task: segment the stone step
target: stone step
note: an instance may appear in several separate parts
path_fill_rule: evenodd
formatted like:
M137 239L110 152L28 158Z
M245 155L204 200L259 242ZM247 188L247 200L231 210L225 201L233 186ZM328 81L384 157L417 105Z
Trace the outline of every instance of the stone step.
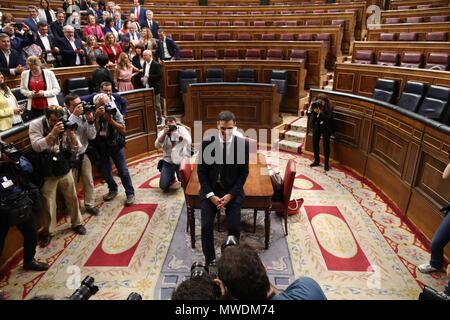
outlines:
M292 123L291 122L290 129L291 130L293 131L306 132L308 118L305 116L303 117Z
M294 142L286 140L281 140L277 143L280 150L285 151L296 153L301 153L302 151L303 144L302 143Z
M288 141L302 143L302 145L305 141L306 137L306 131L295 131L290 130L286 132L285 131L284 139ZM306 128L304 129L306 130Z

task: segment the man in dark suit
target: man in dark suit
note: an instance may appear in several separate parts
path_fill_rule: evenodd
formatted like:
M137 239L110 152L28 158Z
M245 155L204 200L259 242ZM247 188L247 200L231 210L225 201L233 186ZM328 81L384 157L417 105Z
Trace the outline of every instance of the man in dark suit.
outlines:
M57 42L54 36L48 33L49 29L46 22L38 22L38 32L36 36L35 42L42 50L44 59L46 63L51 64L55 67L59 66L57 58L59 54L59 49L57 46Z
M20 75L24 70L23 64L25 64L23 60L23 56L13 49L11 49L11 44L10 37L4 33L0 33L0 72L4 75Z
M155 21L153 19L153 12L150 10L146 10L146 18L141 24L141 28L143 28L145 27L150 29L152 33L153 38L159 39L158 31L159 27L159 24Z
M110 104L116 107L124 117L127 113L128 101L124 98L118 93L113 93L113 90L112 83L105 81L100 84L100 91L99 93L103 93L107 94L110 100ZM90 95L80 97L82 101L84 101L92 103L94 98L98 93L97 94L97 92Z
M161 55L160 59L163 60L178 60L179 58L179 49L175 42L170 38L168 38L165 34L164 30L160 29L158 31L160 41L158 43L159 47L159 51Z
M38 32L37 25L37 24L39 21L38 14L38 10L36 6L28 6L29 16L29 17L23 20L23 23L27 25L30 29L32 31L36 33Z
M64 33L64 37L59 39L58 38L62 66L67 67L85 65L85 53L82 47L82 43L80 39L75 37L75 30L71 25L66 25L63 29Z
M217 211L225 209L227 219L228 235L235 236L238 240L240 236L240 220L241 216L240 212L245 196L243 188L249 173L249 149L248 142L242 137L235 134L235 130L236 120L234 114L229 111L222 111L218 116L217 121L218 133L205 139L202 143L201 155L199 153L198 176L201 187L200 193L201 219L201 235L202 247L205 258L206 265L209 265L215 258L215 253L213 229L214 222Z
M135 14L136 17L139 23L139 24L143 24L145 22L146 18L146 9L140 6L139 0L134 0L134 7L129 12Z
M65 13L62 9L58 9L57 14L57 20L55 21L50 24L50 32L56 39L65 37L64 36L63 28L66 24L65 19Z
M143 55L144 62L143 69L142 85L146 88L153 88L154 90L156 103L157 123L158 125L162 123L162 112L160 96L160 82L162 78L162 74L161 67L159 63L153 59L153 55L151 50L144 50Z

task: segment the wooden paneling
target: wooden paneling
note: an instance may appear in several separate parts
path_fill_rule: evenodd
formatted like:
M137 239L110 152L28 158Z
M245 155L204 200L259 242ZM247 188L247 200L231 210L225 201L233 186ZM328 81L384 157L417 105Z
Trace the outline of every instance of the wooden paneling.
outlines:
M435 85L450 86L450 72L421 69L413 69L407 68L372 65L337 63L335 69L333 90L351 93L371 98L377 79L382 78L399 80L400 84L400 91L402 91L407 81L415 81Z
M196 16L191 16L187 18L186 16L166 15L158 15L158 20L162 28L167 29L170 27L165 27L166 21L172 21L176 22L178 26L183 26L183 22L190 21L194 22L196 27L205 26L205 22L211 22L228 21L232 26L234 21L244 21L246 28L254 25L256 21L264 21L267 27L281 28L275 26L275 22L280 21L292 21L296 22L298 26L304 26L306 20L317 20L320 26L330 26L333 20L344 20L345 24L344 29L340 31L343 33L341 45L341 49L343 53L348 53L352 42L354 41L355 17L355 13L340 13L307 14L297 15L293 14L289 15L272 15L256 16L250 15L246 16L222 15ZM290 33L297 34L295 27L289 27L292 31ZM225 27L218 27L219 30ZM300 31L304 32L303 27ZM280 32L274 30L275 33ZM335 54L339 55L339 51ZM285 26L281 29L284 30ZM324 31L320 33L326 33Z
M128 161L138 158L150 151L155 150L154 142L157 136L157 130L155 118L154 99L154 94L153 89L141 89L122 93L122 96L129 101L128 112L125 119L127 130L127 143L125 149L126 157ZM16 146L23 150L31 149L28 131L28 124L20 128L14 128L15 134L11 135L10 131L5 131L1 133L0 138L7 142L14 142ZM19 231L15 228L11 228L6 239L4 251L0 259L0 266L18 250L22 247L22 237Z
M386 18L399 18L404 23L408 17L423 17L425 22L429 22L431 16L450 16L450 8L440 8L424 9L404 10L381 11L381 23L385 23Z
M449 3L448 0L391 0L390 3L389 9L391 10L395 10L396 9L400 6L405 6L409 5L410 6L417 7L417 5L426 5L431 4L436 7L447 7Z
M259 27L249 26L241 27L237 26L221 27L176 27L164 27L165 32L171 35L176 42L181 41L182 37L182 34L191 33L195 34L195 39L200 41L202 34L208 34L227 33L231 34L231 40L238 40L238 34L246 33L250 35L253 41L261 41L262 35L265 34L276 34L276 40L280 40L281 34L295 34L293 35L308 33L316 34L323 33L330 33L332 40L330 51L331 55L330 60L330 64L334 63L335 58L341 55L342 32L340 30L339 26L313 27L306 26L290 27ZM265 41L269 46L273 41ZM247 43L247 41L239 41L243 43Z
M398 41L394 42L384 41L368 41L364 42L360 41L355 41L354 43L352 60L354 63L355 55L358 50L372 50L375 54L377 60L380 52L395 52L400 54L401 61L405 52L418 52L423 53L426 61L430 53L446 53L450 54L450 42L408 42Z
M269 84L262 84L226 83L219 83L203 84L199 83L189 86L188 90L185 96L186 111L183 119L183 123L190 127L194 136L198 136L206 131L207 129L216 128L217 116L222 110L229 110L235 114L240 127L244 130L251 129L266 129L268 134L268 144L270 141L270 130L277 125L281 123L281 119L279 115L279 104L282 96L276 90L276 86ZM201 133L196 131L200 129L196 125L194 128L194 121L201 121Z
M288 89L285 104L281 106L281 111L288 112L298 112L299 97L304 96L304 84L305 70L300 62L291 61L243 60L188 60L182 61L165 61L163 71L164 86L162 95L165 99L166 108L165 113L174 114L181 114L185 112L183 109L183 100L180 92L179 83L179 71L186 69L197 69L197 74L198 82L205 82L207 68L220 68L224 70L224 80L228 82L236 82L238 70L244 68L250 68L256 70L257 83L269 83L271 72L275 69L282 69L288 71Z
M296 49L301 50L306 50L308 55L305 67L307 71L305 82L306 86L320 87L321 83L321 77L326 74L325 63L326 49L321 42L309 42L275 41L271 42L259 41L183 41L179 42L180 48L193 50L195 60L201 60L201 54L203 49L215 49L220 61L224 56L225 49L238 49L239 53L240 59L245 59L246 50L250 48L260 49L263 61L266 59L268 49L277 49L282 50L284 60L288 61L292 50ZM273 60L266 60L266 64L276 65L281 61Z
M450 184L442 179L442 174L448 162L448 152L450 148L450 132L449 128L430 120L411 118L407 113L403 113L379 104L374 100L355 95L331 91L318 90L312 89L311 98L320 93L324 93L335 103L336 133L331 145L331 157L335 160L346 166L350 167L375 184L420 231L430 240L443 218L438 209L450 203ZM312 153L312 133L309 127L305 150ZM450 256L450 249L448 245L446 253Z
M418 33L418 41L426 41L426 34L430 32L446 32L449 37L450 31L450 22L441 22L437 23L429 22L425 22L423 23L411 23L389 24L384 24L380 25L373 29L368 29L367 41L380 41L380 33L391 33L412 32Z

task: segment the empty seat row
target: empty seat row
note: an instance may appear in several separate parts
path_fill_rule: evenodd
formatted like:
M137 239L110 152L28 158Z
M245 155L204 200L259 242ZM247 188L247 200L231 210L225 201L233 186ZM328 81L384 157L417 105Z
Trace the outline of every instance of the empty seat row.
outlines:
M156 14L163 15L184 15L188 16L209 15L260 15L258 14L267 15L281 15L304 14L309 14L338 13L340 12L351 13L356 11L353 9L341 9L319 10L300 10L286 10L278 12L272 11L255 11L253 10L248 12L242 11L237 12L229 11L224 11L220 12L214 11L207 11L203 13L195 11L193 12L171 11L161 11Z
M312 20L281 20L270 22L263 21L259 20L251 22L252 23L248 25L259 26L296 26L300 25L313 26L318 26L322 25L322 21L318 19L314 19ZM197 26L204 26L208 27L221 26L247 26L247 25L247 21L236 21L205 21L201 24L198 24ZM331 25L338 25L344 27L345 25L345 20L339 19L331 21ZM176 26L178 25L177 21L170 20L166 20L163 24L165 26ZM181 26L196 26L195 21L183 21Z
M194 41L198 40L207 41L216 41L214 40L225 41L231 40L248 41L254 40L269 41L322 41L326 42L328 50L331 44L332 38L329 33L322 33L318 34L306 33L298 34L296 35L287 33L281 34L269 33L259 35L262 37L259 39L253 39L251 34L242 32L237 34L236 39L233 39L232 34L224 32L215 33L205 32L200 35L200 39L197 38L195 33L185 33L181 34L181 41Z
M428 85L423 83L410 81L407 82L397 102L398 91L399 87L398 80L386 79L378 79L372 97L377 100L395 104L402 108L419 114L430 119L432 119L450 126L450 88L436 85Z
M450 55L447 53L430 53L426 56L420 52L405 52L401 55L396 52L380 52L376 60L375 55L373 51L369 50L359 50L355 52L354 63L363 64L374 64L390 66L397 66L409 68L421 68L445 71L450 70Z
M437 15L439 16L421 17L408 17L405 19L394 17L396 18L386 18L384 22L386 24L391 24L408 23L412 23L433 22L445 22L449 21L449 17L446 15Z
M280 49L268 49L266 53L266 60L285 60L285 58L292 61L298 61L302 63L306 63L307 59L307 50L297 49L291 50L289 53L289 57L284 57L283 51ZM223 58L224 59L240 59L241 56L238 49L231 48L223 50L223 55L215 49L205 49L201 50L201 59L211 60ZM258 60L263 59L263 49L254 49L250 48L245 51L244 59L249 59ZM194 51L191 49L180 49L180 60L194 60Z
M179 76L179 80L180 92L183 93L187 92L188 86L193 83L198 83L197 70L195 69L186 69L180 71ZM287 70L272 70L270 80L269 82L276 85L278 93L285 94L287 89L288 75ZM258 83L257 79L255 69L244 68L238 70L236 81L238 82L251 83ZM223 69L217 68L209 68L206 71L205 83L211 83L224 82L224 73Z
M381 41L418 41L419 39L419 34L416 32L402 32L398 34L396 33L381 33L379 39ZM448 40L448 33L446 32L428 32L425 36L425 40L427 41L444 42Z

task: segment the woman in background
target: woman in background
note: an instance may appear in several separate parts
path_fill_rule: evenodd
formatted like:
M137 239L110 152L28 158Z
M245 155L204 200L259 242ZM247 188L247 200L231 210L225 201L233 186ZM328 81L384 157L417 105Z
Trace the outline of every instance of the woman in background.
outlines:
M119 56L122 52L121 46L120 45L116 43L116 39L112 33L107 33L105 36L105 41L101 48L103 52L104 53L108 56L109 62L112 64L116 64Z
M119 57L116 71L117 77L118 91L121 92L135 89L131 81L134 72L139 72L140 70L134 67L129 59L128 55L126 53L122 52Z
M3 74L0 73L0 131L8 130L15 124L21 123L21 119L20 115L23 111L18 105L17 101L10 89L5 83ZM14 121L14 119L15 118L18 120Z
M38 10L39 17L39 21L44 21L49 25L53 22L57 20L55 11L50 7L50 3L46 0L40 0L40 4Z

